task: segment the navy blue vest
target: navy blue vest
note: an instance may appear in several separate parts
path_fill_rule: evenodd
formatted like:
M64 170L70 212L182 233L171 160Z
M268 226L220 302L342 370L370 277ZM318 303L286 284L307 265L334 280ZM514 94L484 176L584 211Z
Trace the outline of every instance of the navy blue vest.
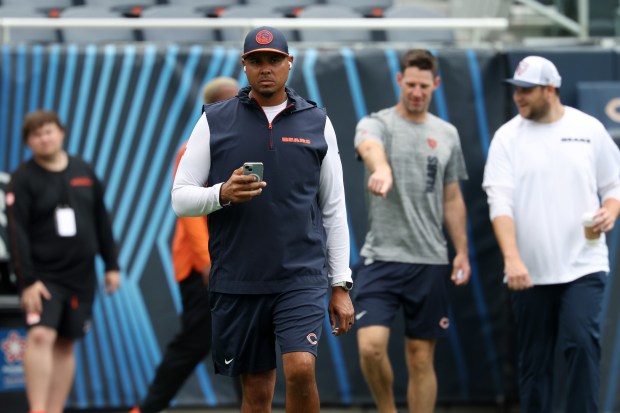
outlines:
M260 105L248 96L251 87L246 87L235 98L203 107L210 129L211 166L208 181L209 186L228 180L233 171L246 162L262 162L264 166L264 180L267 184L261 195L246 203L232 205L210 214L208 220L212 266L210 284L211 290L225 293L254 294L275 293L310 287L327 287L326 239L318 202L318 194L321 165L328 149L324 134L326 119L325 111L302 99L292 90L287 88L288 107L274 118L271 127Z

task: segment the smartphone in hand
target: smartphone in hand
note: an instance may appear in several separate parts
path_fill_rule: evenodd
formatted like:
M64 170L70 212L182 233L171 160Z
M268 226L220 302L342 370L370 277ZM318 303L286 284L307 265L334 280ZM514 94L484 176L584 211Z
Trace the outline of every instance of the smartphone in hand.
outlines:
M264 168L262 162L247 162L243 164L243 174L253 176L257 182L263 181L263 174Z

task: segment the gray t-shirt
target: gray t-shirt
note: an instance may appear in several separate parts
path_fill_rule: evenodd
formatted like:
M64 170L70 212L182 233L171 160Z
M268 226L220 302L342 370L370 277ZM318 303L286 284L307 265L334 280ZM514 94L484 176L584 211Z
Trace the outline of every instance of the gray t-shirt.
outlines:
M374 260L409 263L430 264L448 264L446 240L442 231L443 213L444 185L466 179L467 174L458 134L454 126L429 113L424 123L415 123L404 118L398 112L394 106L372 114L360 120L356 129L355 148L365 139L374 139L383 143L393 174L394 185L385 199L367 193L369 216L368 229L361 255ZM370 173L366 170L366 183Z

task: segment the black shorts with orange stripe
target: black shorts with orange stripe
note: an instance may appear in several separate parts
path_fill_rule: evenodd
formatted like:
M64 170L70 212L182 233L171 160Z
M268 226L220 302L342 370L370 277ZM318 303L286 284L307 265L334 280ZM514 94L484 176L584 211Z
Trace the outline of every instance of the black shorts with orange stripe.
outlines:
M59 336L74 339L80 339L88 332L92 316L93 298L91 295L79 295L60 285L46 281L44 284L52 296L49 300L42 299L42 312L38 321L33 323L33 320L26 316L26 324L29 329L35 326L45 326L56 330Z

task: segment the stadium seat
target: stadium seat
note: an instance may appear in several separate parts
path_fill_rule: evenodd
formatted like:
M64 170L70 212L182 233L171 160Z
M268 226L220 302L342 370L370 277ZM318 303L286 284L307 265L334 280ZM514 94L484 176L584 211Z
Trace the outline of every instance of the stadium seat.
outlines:
M73 0L0 0L0 4L4 7L8 6L15 7L26 7L42 11L49 17L57 17L64 8L73 6Z
M296 16L300 13L303 8L314 5L319 4L320 0L245 0L247 5L258 6L264 6L269 7L286 15L292 16Z
M147 41L170 42L184 42L203 43L217 40L215 30L208 28L149 28L147 29L142 29L143 40ZM140 18L206 18L202 12L197 11L192 7L185 7L174 5L157 5L144 10Z
M35 8L39 9L62 8L70 7L74 5L73 0L1 0L0 3L2 7L11 6L17 6Z
M106 7L111 8L122 7L141 6L145 7L152 6L157 4L157 0L82 0L85 5L93 7Z
M450 44L454 42L455 37L453 31L449 29L418 29L414 30L400 29L392 29L386 28L386 40L394 42L424 42ZM408 5L395 5L385 10L384 15L385 18L422 18L427 19L448 17L434 10L416 5L406 4Z
M82 27L78 28L65 28L60 31L65 42L88 43L118 42L127 41L135 41L136 37L133 29L121 27L105 28ZM115 18L124 19L121 13L112 11L105 7L93 7L92 6L75 6L67 8L61 12L60 17L64 19L75 18L81 18L85 19L94 18Z
M168 0L167 4L176 6L185 7L190 7L198 11L204 12L207 16L219 16L227 7L234 6L240 4L241 0Z
M327 30L315 29L299 29L300 40L304 41L321 42L367 42L372 40L372 35L370 30L360 29L331 29ZM298 17L302 18L359 18L364 16L348 7L326 4L322 5L310 6L302 10Z
M265 6L236 5L227 8L221 13L220 18L258 18L262 17L271 18L281 18L285 16L282 13ZM221 37L223 41L238 42L243 40L248 30L247 28L226 28L221 30ZM295 39L294 32L290 30L281 30L286 37L290 41Z
M84 5L92 7L100 7L104 8L106 7L113 11L122 13L124 15L130 17L139 17L144 9L157 4L157 0L82 0Z
M12 43L20 43L24 42L31 43L52 43L58 41L58 34L56 30L49 28L34 29L30 28L14 28L9 31L9 37L8 41ZM24 17L31 18L38 18L47 19L47 13L29 6L0 6L0 18ZM2 38L3 33L0 33L0 37L4 43L7 39Z
M325 0L325 4L344 6L349 7L361 14L365 16L369 16L378 17L382 16L383 12L386 8L390 7L394 4L394 0Z

